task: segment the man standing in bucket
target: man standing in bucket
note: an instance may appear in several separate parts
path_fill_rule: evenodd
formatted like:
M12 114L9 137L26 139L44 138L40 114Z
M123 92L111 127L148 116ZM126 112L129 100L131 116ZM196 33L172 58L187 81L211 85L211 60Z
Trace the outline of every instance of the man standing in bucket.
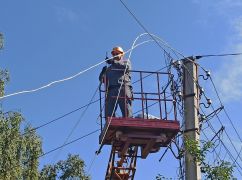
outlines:
M118 46L113 48L111 53L113 57L112 59L106 61L109 65L109 67L103 67L102 71L99 76L99 81L105 83L107 90L106 103L105 114L106 118L111 116L115 117L115 113L117 109L117 105L119 105L123 117L132 117L132 95L133 97L131 82L131 76L130 72L131 68L131 63L129 60L125 60L124 57L124 52L122 48Z

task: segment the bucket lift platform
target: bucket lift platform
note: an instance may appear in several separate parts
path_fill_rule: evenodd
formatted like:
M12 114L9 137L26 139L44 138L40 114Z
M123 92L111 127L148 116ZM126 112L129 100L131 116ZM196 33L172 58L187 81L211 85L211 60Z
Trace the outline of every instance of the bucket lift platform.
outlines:
M167 147L175 137L180 130L180 126L177 120L176 105L176 95L170 90L174 88L173 79L173 75L169 73L141 71L135 71L133 70L131 75L138 74L139 80L138 79L140 91L134 91L132 98L133 102L140 102L140 106L135 108L140 108L142 113L141 115L134 118L124 117L105 117L105 114L103 110L103 104L107 109L108 103L106 102L107 92L105 85L103 91L100 86L100 109L101 129L101 133L99 137L100 148L98 152L99 153L103 145L111 145L112 147L106 173L105 180L133 180L136 170L136 162L138 157L144 159L151 153L155 153L159 151L161 147ZM149 87L146 89L144 81L144 78L153 76L155 79L147 81L152 82L156 81L156 91L148 92ZM154 111L160 116L149 118L151 103L159 105ZM128 98L126 97L112 97L115 98ZM103 98L105 101L101 102ZM150 86L149 82L148 86Z
M133 180L136 170L136 165L137 157L144 159L148 156L149 153L154 153L159 151L160 147L165 147L169 145L171 141L176 135L179 131L179 122L177 121L154 119L127 118L122 118L112 117L114 118L109 118L103 129L102 133L100 134L99 141L104 145L112 145L112 149L110 155L108 166L106 173L105 180ZM138 156L138 148L140 148L141 152Z
M112 145L119 151L121 156L126 154L127 151L130 146L137 146L141 147L141 158L145 159L149 153L157 152L161 147L166 147L176 135L179 131L180 127L178 121L169 120L153 119L127 118L119 118L115 117L111 118L109 117L100 136L100 144L103 139L103 144L108 145Z

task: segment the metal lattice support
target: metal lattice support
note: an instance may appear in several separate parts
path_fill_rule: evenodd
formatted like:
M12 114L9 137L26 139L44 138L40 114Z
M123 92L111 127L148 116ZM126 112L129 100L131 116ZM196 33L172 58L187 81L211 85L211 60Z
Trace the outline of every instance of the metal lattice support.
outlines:
M99 139L100 147L98 151L99 153L104 145L111 145L112 147L110 154L108 165L105 177L105 180L133 180L136 170L136 162L137 158L146 159L149 154L158 152L163 147L167 147L175 137L180 130L180 125L177 119L176 106L177 101L175 95L174 78L173 74L162 72L140 71L134 70L130 71L137 80L134 82L136 86L133 90L133 97L126 97L126 88L124 88L124 95L120 96L110 96L109 98L122 101L129 99L135 106L135 108L140 110L134 113L132 117L125 116L119 117L114 116L110 117L106 117L106 110L108 109L109 101L107 101L108 90L112 87L108 87L108 83L101 85L99 89L100 95L100 106L101 132ZM146 82L153 82L154 86L150 87L150 84ZM114 69L114 71L121 71L118 69ZM152 111L156 114L151 115ZM156 107L157 111L153 111ZM142 114L136 114L140 112ZM140 151L138 156L138 150Z
M137 159L138 147L127 147L127 152L124 154L121 153L117 147L113 145L112 148L110 155L110 156L106 173L105 180L133 180L136 170L136 163Z

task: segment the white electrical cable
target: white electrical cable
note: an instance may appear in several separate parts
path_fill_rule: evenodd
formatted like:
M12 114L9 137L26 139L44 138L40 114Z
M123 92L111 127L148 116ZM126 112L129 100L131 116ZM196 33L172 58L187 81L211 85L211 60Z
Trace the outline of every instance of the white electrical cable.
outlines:
M128 59L129 61L132 54L133 49L134 49L138 46L144 43L153 41L155 40L148 40L143 42L136 45L135 45L139 38L140 38L145 35L150 35L148 33L144 33L140 34L139 36L137 36L132 45L131 49L129 49L126 53L129 51L130 51L129 57ZM116 100L113 111L111 117L111 118L104 133L103 137L101 141L100 146L101 147L104 140L104 138L106 134L112 120L113 115L115 110L115 108L117 104L118 99L122 85L123 85L123 80L122 80L119 90L118 95L116 99ZM161 41L164 41L158 37L158 36L151 34L151 35ZM126 67L124 73L126 73L127 65L126 63Z
M140 37L145 35L152 36L154 38L155 38L160 42L166 47L173 51L173 52L177 57L176 53L177 53L183 57L185 58L185 56L177 50L173 48L164 40L158 36L154 34L150 33L144 33L140 35Z
M30 90L25 90L17 92L10 94L0 97L0 100L5 98L21 94L30 93L32 93L51 86L54 84L60 83L66 81L70 80L77 77L78 76L96 67L110 59L114 58L112 57L113 58L106 59L86 69L81 71L74 75L63 79L54 81L47 84L38 88ZM146 43L151 42L151 40L147 40L147 41L142 42L138 44L132 48L125 52L123 53L125 54L131 51L137 47L141 45Z
M114 108L112 112L111 118L107 125L107 127L105 131L99 147L99 150L97 152L100 150L101 150L102 145L104 140L104 138L111 123L113 115L114 115L116 104L117 106L117 102L121 91L121 89L124 81L123 78L118 92L118 95L115 102ZM142 33L144 34L139 34L141 35L137 36L132 45L131 49L129 50L130 52L128 59L129 61L133 50L134 49L140 45L145 43L154 41L155 40L151 40L143 41L143 42L136 45L135 44L138 39L146 33ZM91 169L94 164L96 157L99 154L95 153L93 160L88 168L88 173L89 173ZM124 73L125 75L127 68L127 63L125 69ZM128 52L127 50L126 54Z
M108 121L107 128L105 130L103 134L103 139L102 137L98 152L100 150L101 150L102 145L107 132L112 120L112 118L114 114L115 108L117 104L118 98L119 97L121 88L123 84L123 80L122 80L116 100L113 111L112 110L112 114L109 123ZM129 61L132 54L133 49L137 47L138 45L148 42L153 41L155 40L148 40L136 45L135 45L139 38L140 38L145 35L149 35L148 33L144 33L137 36L132 45L132 49L131 47L130 52L128 59ZM160 41L167 47L171 49L167 43L157 36L152 34L151 35L156 38ZM88 171L89 173L93 165L97 155L97 153L94 155L94 159L91 163L91 164L88 169ZM126 67L124 73L124 74L126 73L127 65L126 63ZM172 48L173 52L175 51Z
M122 86L124 82L124 79L122 79L121 85L120 85L117 97L115 103L112 113L110 120L107 125L107 127L105 131L102 139L100 145L100 149L102 145L103 144L104 138L105 137L107 132L112 120L112 118L115 112L115 108L117 105L118 100L121 90ZM134 41L130 50L130 52L128 60L130 61L130 59L133 49L139 45L140 44L136 45L135 45L138 39L147 33L142 33L144 34L140 34L139 37L138 35ZM128 64L127 62L124 73L124 76L127 70L127 64ZM142 43L146 42L155 41L153 40L148 40L146 41L145 41Z
M136 41L144 35L148 34L147 33L143 33L138 36L136 38L133 42L131 50L129 54L128 59L130 59L132 52L135 46ZM147 40L150 41L155 41L153 40ZM144 40L144 42L145 42L145 41Z
M137 36L132 45L132 48L128 51L130 51L128 59L129 61L132 54L133 49L134 49L138 46L145 43L154 41L153 39L151 40L143 41L143 42L136 45L135 45L139 38L140 38L145 35L150 35L157 39L165 46L172 50L174 54L176 52L178 52L181 56L181 53L180 53L171 47L170 47L168 43L167 43L163 40L157 36L153 34L143 33L138 36ZM104 134L100 144L99 151L101 148L102 144L104 140L104 138L111 123L114 112L115 106L116 108L118 98L120 93L121 88L119 88L118 96L117 97L113 111L111 117L110 121L108 123L106 130L105 129ZM97 155L97 153L95 153L94 158L94 159L91 163L88 169L88 171L89 173L93 165ZM122 82L120 87L122 86L123 80ZM126 72L126 68L127 68L126 66L125 70ZM126 54L128 52L127 50Z
M30 93L35 92L48 87L54 84L70 80L82 74L95 67L101 64L107 60L103 60L105 61L102 61L82 71L81 71L74 75L60 80L58 80L51 82L48 84L35 89L29 90L20 91L15 93L10 94L0 97L0 99L2 99L13 96L21 94Z
M21 94L30 93L32 93L51 86L54 84L55 84L70 80L77 77L78 76L96 67L110 59L112 59L110 58L106 60L104 60L86 69L81 71L74 75L63 79L54 81L49 83L48 84L35 89L30 90L26 90L17 92L0 97L0 100L5 98ZM155 40L148 40L140 43L134 46L134 45L139 38L145 35L150 35L147 33L142 33L144 34L140 34L135 40L131 49L130 49L123 54L130 52L129 57L130 59L133 49L134 49L139 46L146 43L154 41ZM153 34L149 34L151 35L157 39L161 42L167 47L173 51L174 52L176 52L182 56L185 57L183 54L173 48L167 43L159 37Z

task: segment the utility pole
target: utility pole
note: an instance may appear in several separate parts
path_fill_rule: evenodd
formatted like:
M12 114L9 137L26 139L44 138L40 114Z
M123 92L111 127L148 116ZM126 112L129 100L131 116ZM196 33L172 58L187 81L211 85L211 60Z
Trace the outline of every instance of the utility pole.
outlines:
M193 141L194 140L200 142L199 127L198 113L199 105L199 89L197 85L198 75L198 67L196 63L195 64L195 59L194 57L190 57L186 59L183 59L183 85L184 103L185 117L185 121L184 138L186 138ZM185 151L185 179L188 180L201 180L201 172L199 163L194 161L194 158L189 152Z

